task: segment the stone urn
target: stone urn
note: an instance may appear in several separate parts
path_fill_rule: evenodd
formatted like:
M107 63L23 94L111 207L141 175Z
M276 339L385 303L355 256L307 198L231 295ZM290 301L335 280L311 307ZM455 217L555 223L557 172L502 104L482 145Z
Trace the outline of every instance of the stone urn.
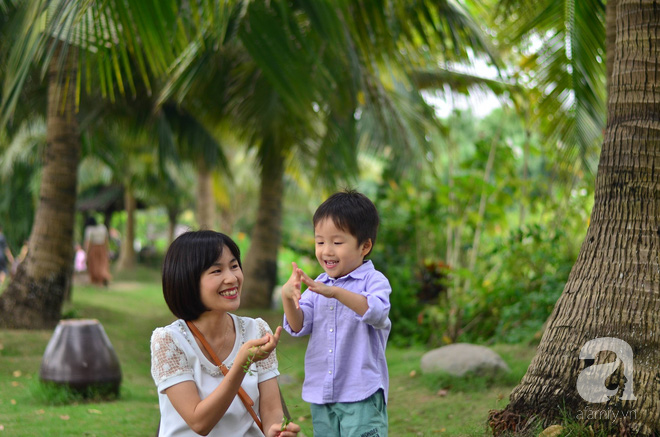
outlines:
M43 356L40 371L40 380L66 386L86 396L118 396L122 377L119 360L108 337L99 321L94 319L71 319L60 321L50 339Z

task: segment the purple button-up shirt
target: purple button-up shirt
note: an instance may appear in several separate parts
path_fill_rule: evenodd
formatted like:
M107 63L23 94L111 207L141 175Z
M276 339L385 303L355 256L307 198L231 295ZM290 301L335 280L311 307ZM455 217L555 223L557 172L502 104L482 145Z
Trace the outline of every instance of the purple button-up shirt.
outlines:
M328 298L308 290L303 293L299 303L304 315L302 330L293 333L285 315L283 325L285 330L295 337L311 334L305 358L305 377L301 397L307 402L317 404L340 402L354 402L364 400L382 388L387 402L389 381L385 350L391 326L389 318L391 287L386 277L375 269L371 261L366 261L359 268L336 280L323 273L315 280L328 285L334 285L365 296L369 307L366 313L361 316L334 298Z

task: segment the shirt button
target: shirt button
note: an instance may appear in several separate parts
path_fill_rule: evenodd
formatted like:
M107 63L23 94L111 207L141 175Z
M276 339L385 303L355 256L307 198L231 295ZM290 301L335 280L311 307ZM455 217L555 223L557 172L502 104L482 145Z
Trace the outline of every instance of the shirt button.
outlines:
M331 332L333 332L335 330L331 328L330 331Z
M330 306L330 310L333 310L335 308L332 306Z
M330 348L329 353L332 353L332 349L331 350Z
M332 374L332 371L328 371L329 374Z

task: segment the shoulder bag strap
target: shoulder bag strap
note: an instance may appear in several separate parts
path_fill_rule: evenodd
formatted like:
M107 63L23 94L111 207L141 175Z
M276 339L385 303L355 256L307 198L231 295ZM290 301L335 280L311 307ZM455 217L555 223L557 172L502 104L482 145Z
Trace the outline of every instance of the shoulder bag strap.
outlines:
M190 321L186 321L186 323L195 337L198 339L214 362L220 369L225 376L228 372L228 369L219 359L199 329ZM248 412L252 417L261 431L263 432L262 424L259 418L253 409L254 402L245 391L242 387L239 387L238 394L239 397L245 406Z

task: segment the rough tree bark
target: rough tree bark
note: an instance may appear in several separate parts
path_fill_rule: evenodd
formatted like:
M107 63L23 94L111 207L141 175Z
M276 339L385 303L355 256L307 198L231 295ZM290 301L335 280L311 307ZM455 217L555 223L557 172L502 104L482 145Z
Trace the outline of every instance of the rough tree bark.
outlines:
M200 164L197 171L197 190L196 199L197 205L196 218L200 229L211 229L215 230L216 222L216 215L215 198L213 192L213 176L211 171L204 165Z
M0 298L0 326L8 328L47 329L55 326L60 319L62 303L70 288L72 275L74 224L78 164L80 159L80 138L74 103L76 57L76 48L68 47L66 62L60 71L59 51L51 59L48 75L47 142L38 204L29 241L29 252L14 278Z
M263 166L261 174L260 193L256 222L251 235L251 244L244 262L245 280L243 290L244 301L242 305L249 308L270 308L272 292L277 284L277 259L281 236L282 207L284 184L284 168L285 164L283 155L271 158Z
M562 408L567 416L618 435L660 435L660 185L660 4L653 0L618 0L616 8L616 40L609 93L608 120L596 181L595 202L587 234L563 292L550 318L536 355L522 381L512 392L506 410L491 412L490 425L496 434L508 430L522 431L531 420L540 419L546 424L559 421ZM592 359L580 359L581 350L587 342L603 336L623 340L632 347L632 364L623 359L622 350L605 348ZM580 390L580 379L609 364L612 368L591 382L589 391ZM590 394L607 389L613 390L599 403L590 398Z

